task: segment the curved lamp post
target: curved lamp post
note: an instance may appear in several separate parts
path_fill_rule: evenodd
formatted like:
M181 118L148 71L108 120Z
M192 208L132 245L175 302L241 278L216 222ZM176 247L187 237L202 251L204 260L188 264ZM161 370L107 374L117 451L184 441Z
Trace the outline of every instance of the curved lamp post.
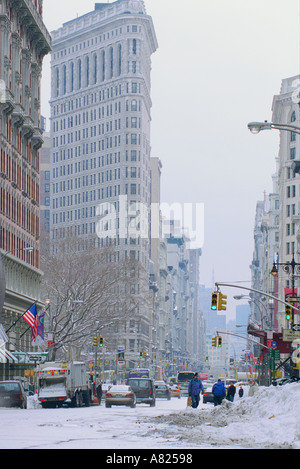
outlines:
M269 130L274 129L279 130L283 130L300 134L300 127L292 125L293 124L284 124L274 123L266 121L262 122L250 122L248 125L248 129L254 134L258 134L260 131L265 130Z

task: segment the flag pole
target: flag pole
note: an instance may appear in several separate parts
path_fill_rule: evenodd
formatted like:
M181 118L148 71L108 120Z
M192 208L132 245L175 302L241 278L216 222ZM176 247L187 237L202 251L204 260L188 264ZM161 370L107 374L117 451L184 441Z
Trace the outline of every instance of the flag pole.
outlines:
M30 310L32 306L33 306L37 303L33 303L18 319L10 326L8 330L4 331L6 332L6 335L19 321L20 320L21 320L28 310Z
M32 329L30 325L21 336L20 334L20 339L30 330ZM43 313L46 313L49 308L50 305L48 305L46 309L43 310ZM38 317L38 312L37 315Z

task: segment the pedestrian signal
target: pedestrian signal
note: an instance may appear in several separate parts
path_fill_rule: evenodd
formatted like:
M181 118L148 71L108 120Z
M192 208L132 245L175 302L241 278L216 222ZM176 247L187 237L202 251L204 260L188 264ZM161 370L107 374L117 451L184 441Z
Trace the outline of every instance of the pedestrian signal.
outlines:
M285 305L285 312L286 320L289 321L291 320L291 305Z
M219 293L218 304L218 308L219 312L221 310L226 310L227 300L227 295L225 295L220 292Z
M212 337L212 347L216 347L217 345L217 337Z
M211 310L217 310L218 306L218 299L219 293L220 292L216 291L212 293L211 302Z

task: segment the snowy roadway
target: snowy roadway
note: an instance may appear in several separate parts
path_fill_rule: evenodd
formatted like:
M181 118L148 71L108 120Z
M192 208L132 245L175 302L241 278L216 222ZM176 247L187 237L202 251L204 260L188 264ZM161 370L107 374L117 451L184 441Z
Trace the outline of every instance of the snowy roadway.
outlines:
M215 408L210 404L200 404L198 409L186 408L186 398L167 400L158 399L156 407L152 408L146 405L139 405L134 409L123 407L113 407L107 410L104 405L78 408L44 409L38 408L30 403L27 410L0 408L0 449L156 449L173 449L236 448L300 449L300 384L291 384L280 387L260 388L253 397L237 398L233 404L226 401L223 405Z

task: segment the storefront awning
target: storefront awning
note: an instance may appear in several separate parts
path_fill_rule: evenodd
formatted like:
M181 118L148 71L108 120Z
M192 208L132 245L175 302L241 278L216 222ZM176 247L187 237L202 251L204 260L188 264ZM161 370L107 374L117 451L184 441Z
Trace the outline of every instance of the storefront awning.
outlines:
M11 353L5 349L0 349L0 362L5 363L8 361L9 362L17 362L17 358Z

